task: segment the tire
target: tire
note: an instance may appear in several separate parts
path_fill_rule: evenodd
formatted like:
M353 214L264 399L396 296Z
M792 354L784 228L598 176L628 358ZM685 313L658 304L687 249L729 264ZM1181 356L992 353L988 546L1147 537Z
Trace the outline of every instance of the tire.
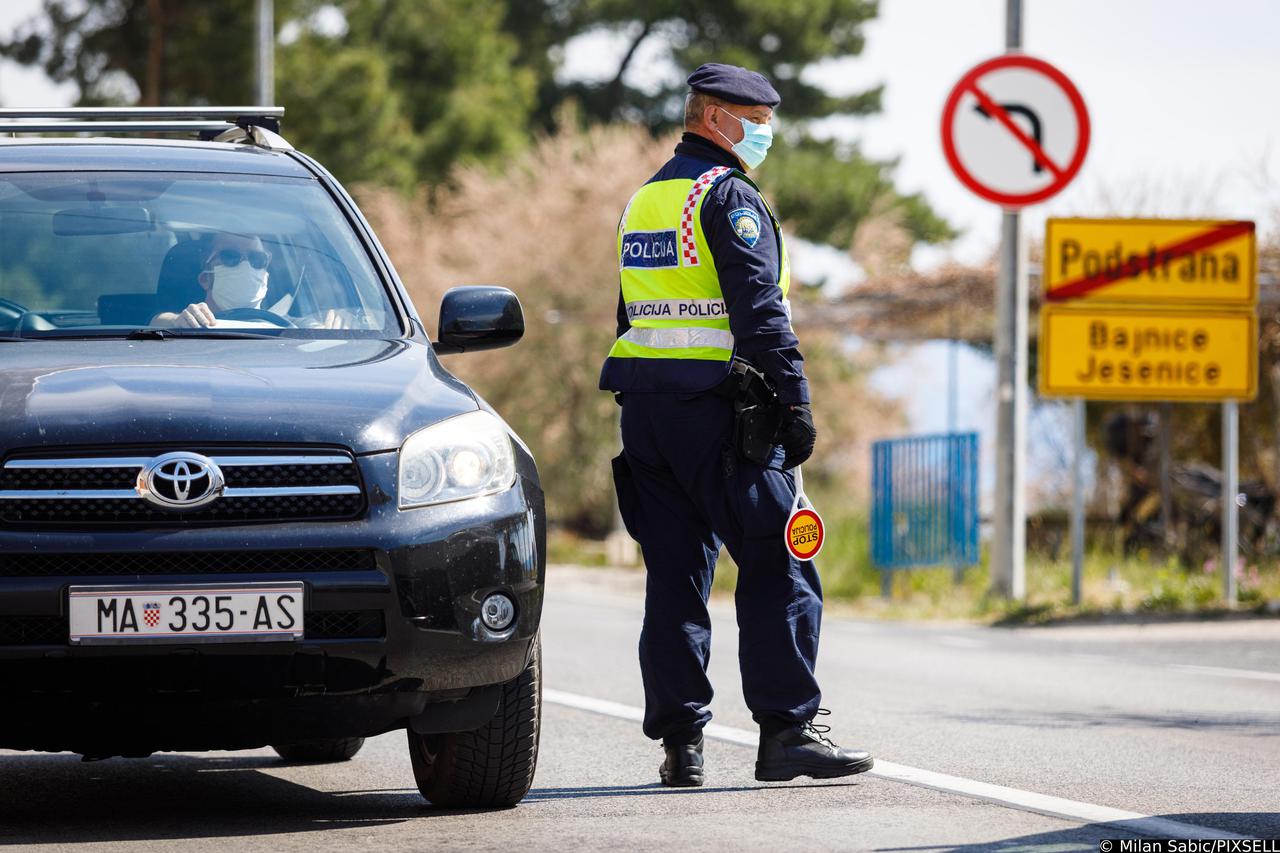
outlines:
M535 773L540 730L540 715L542 700L540 639L535 639L530 663L518 677L503 685L501 704L493 719L476 731L441 734L420 735L408 730L409 751L416 783L422 796L433 804L448 808L512 808L529 792Z
M272 747L280 757L290 762L309 763L333 763L349 760L359 752L366 740L362 737L353 738L319 739L276 745Z

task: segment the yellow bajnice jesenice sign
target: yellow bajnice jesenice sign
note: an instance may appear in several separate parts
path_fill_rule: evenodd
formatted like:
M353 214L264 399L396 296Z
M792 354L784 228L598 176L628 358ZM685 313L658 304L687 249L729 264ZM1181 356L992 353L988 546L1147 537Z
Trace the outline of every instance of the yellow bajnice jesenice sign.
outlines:
M1049 305L1041 308L1040 342L1040 390L1042 395L1121 400L1248 400L1256 397L1257 331L1252 309L1188 311L1169 310L1156 307L1063 306Z
M1073 301L1160 304L1216 304L1253 305L1255 298L1255 224L1247 221L1134 219L1049 219L1047 224L1043 276L1045 299L1050 302Z

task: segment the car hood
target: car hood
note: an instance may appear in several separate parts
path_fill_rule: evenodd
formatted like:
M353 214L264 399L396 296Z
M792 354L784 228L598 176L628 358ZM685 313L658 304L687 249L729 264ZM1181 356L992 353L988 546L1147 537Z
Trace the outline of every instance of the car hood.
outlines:
M396 449L409 433L442 419L478 408L467 387L440 367L425 343L405 340L168 340L37 341L0 344L0 453L21 448L139 444L337 444L362 454Z

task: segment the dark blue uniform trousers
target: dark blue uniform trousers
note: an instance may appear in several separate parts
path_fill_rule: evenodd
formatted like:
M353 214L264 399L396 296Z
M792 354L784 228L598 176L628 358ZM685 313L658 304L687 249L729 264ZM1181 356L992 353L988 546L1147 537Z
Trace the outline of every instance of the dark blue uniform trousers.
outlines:
M624 523L641 547L647 571L646 605L639 652L646 702L643 730L651 738L693 738L708 720L713 691L706 674L710 653L711 624L706 605L721 542L739 567L735 599L739 632L739 661L745 700L757 723L768 730L813 718L822 698L814 673L820 631L822 592L814 563L793 559L784 545L784 527L796 492L792 472L780 470L781 449L770 467L755 465L732 450L734 409L730 400L710 394L628 393L622 395L622 454L614 460L614 476ZM733 471L726 472L725 453L731 453Z

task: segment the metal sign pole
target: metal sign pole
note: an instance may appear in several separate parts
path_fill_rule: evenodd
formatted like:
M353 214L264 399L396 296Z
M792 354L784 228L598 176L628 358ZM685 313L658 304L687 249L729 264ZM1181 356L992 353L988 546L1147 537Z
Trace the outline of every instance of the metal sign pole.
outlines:
M1221 562L1224 577L1223 591L1226 607L1234 607L1237 600L1235 570L1238 553L1238 511L1237 496L1239 491L1238 478L1238 404L1234 399L1223 402L1222 415L1222 459L1223 475L1222 479Z
M1083 460L1085 447L1086 405L1082 398L1075 398L1072 403L1073 414L1072 489L1072 497L1070 523L1070 535L1072 555L1072 602L1078 606L1082 601L1085 514Z
M1005 40L1007 49L1021 49L1023 27L1022 22L1022 0L1006 0Z
M258 105L271 105L275 103L274 78L274 0L256 0L256 96Z
M996 478L992 554L992 586L998 594L1013 600L1025 599L1025 509L1022 486L1023 468L1026 355L1026 305L1025 282L1020 281L1020 217L1016 211L1004 211L997 294L997 316L995 350L997 370ZM1022 0L1006 0L1006 49L1020 50L1022 31Z
M1159 474L1161 498L1161 526L1163 539L1167 548L1174 545L1172 483L1171 476L1172 406L1169 402L1161 402L1159 409L1160 470Z

